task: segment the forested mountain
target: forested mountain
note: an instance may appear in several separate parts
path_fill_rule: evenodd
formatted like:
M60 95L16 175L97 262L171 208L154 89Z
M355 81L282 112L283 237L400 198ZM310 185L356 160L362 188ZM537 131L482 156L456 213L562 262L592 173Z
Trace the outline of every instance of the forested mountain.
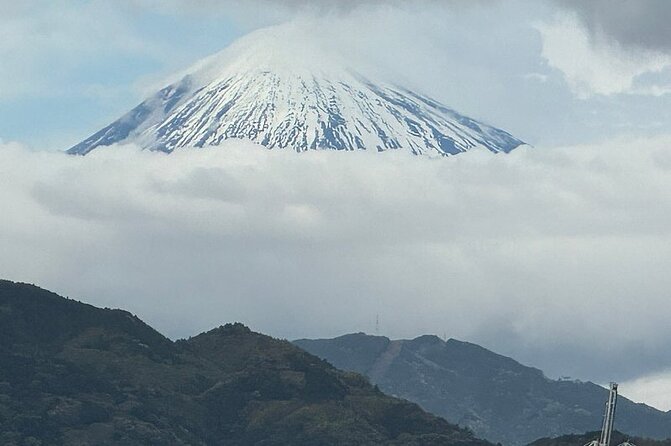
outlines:
M0 281L0 441L2 445L235 445L433 445L488 446L467 431L423 411L415 404L387 396L372 386L361 375L341 371L285 341L258 334L239 324L229 324L186 340L172 342L126 311L102 309L64 298L31 285Z

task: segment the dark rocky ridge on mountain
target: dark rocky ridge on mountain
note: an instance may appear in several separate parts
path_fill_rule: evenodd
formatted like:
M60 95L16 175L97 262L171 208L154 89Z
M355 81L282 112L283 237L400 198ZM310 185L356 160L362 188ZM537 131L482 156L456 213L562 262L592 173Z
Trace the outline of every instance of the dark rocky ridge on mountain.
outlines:
M488 446L486 442L475 438L471 433L423 411L415 404L384 395L358 374L340 371L289 343L253 332L240 324L230 324L185 340L172 342L131 314L121 310L102 309L64 298L31 285L0 281L0 445L336 445L427 445Z
M591 431L601 426L607 390L593 383L548 379L540 370L522 365L514 360L494 353L477 345L452 339L446 342L435 336L424 336L411 340L393 341L385 337L367 335L360 333L332 339L295 341L296 345L342 369L364 374L384 392L416 402L425 409L450 421L469 428L479 437L509 445L523 445L538 438ZM630 434L661 439L671 437L671 414L619 397L615 427Z

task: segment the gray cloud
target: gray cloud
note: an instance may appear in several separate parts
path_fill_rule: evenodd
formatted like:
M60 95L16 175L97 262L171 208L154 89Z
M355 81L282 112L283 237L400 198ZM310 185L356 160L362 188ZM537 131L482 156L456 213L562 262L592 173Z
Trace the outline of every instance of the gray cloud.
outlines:
M238 0L124 0L124 4L131 7L168 13L206 15L219 14L236 18L251 27L262 26L292 19L298 16L346 16L363 13L374 19L375 13L391 9L411 13L417 13L426 10L449 12L457 12L495 4L501 0L421 0L410 2L402 0L249 0L242 1Z
M352 331L373 331L376 314L380 315L382 332L395 338L434 333L475 341L552 373L600 380L632 378L671 367L671 327L667 324L671 227L671 161L667 138L561 149L528 149L502 157L479 151L448 159L429 159L392 153L294 153L262 150L246 143L232 142L220 149L178 152L171 155L135 152L132 148L112 148L81 158L4 146L0 150L0 199L6 212L0 222L0 270L7 279L29 281L96 304L130 309L171 336L187 336L227 321L240 320L273 335L285 337L333 336Z
M558 0L555 4L576 11L593 34L603 33L615 39L622 45L631 47L669 52L671 47L671 2L664 0L593 0L589 1L577 0Z
M474 1L462 0L420 0L413 6L402 0L340 0L336 1L328 0L251 0L247 1L233 0L164 0L160 1L150 0L124 0L129 5L144 8L157 9L165 11L170 9L182 11L200 13L204 11L225 11L234 14L241 9L249 8L259 11L271 9L280 9L292 14L304 12L350 12L363 7L404 7L409 6L414 8L430 5L449 5L455 7L463 7L475 4L489 3L497 0L478 0Z

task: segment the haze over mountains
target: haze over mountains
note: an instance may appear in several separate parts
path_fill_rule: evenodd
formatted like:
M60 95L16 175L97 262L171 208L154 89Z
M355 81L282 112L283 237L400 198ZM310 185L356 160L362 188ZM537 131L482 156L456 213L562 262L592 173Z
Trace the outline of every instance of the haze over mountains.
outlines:
M452 339L446 342L435 336L424 336L411 340L393 340L380 336L372 336L358 333L332 339L298 340L294 343L309 352L325 359L338 368L364 374L385 392L420 404L424 409L473 430L480 437L507 445L523 445L539 438L597 430L601 425L607 390L590 382L585 382L548 379L540 370L523 365L510 358L499 355L477 345ZM615 428L632 435L662 439L671 437L671 414L619 397Z
M98 147L122 143L134 143L146 149L170 152L178 148L218 145L228 139L244 139L256 142L268 148L285 148L301 151L317 149L380 151L402 149L415 154L454 155L476 147L483 147L494 152L508 152L525 143L506 132L462 115L432 99L404 87L389 83L372 68L330 49L319 36L291 23L254 31L223 51L199 63L178 81L166 87L119 119L70 149L68 153L84 155Z

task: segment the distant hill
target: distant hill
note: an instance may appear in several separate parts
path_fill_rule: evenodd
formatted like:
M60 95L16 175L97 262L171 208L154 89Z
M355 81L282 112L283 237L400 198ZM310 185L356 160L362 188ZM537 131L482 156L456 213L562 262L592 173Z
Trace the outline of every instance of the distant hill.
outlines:
M540 370L523 365L510 358L496 354L477 345L452 339L445 342L436 336L424 336L411 340L396 340L359 333L331 339L294 341L296 345L315 355L325 359L338 368L364 374L384 392L415 402L425 409L450 421L469 428L477 435L488 440L514 446L526 444L538 438L590 431L601 426L607 390L590 382L548 380ZM671 437L671 415L642 404L637 404L620 397L616 417L616 428L634 435L661 439Z
M339 370L287 342L258 334L239 324L229 324L186 340L172 342L128 312L98 308L68 299L30 285L0 281L0 445L264 445L424 445L489 446L486 442L475 438L471 433L423 411L416 404L386 396L357 374Z
M554 438L542 438L531 443L527 446L583 446L592 441L599 438L601 432L595 431L590 433L566 435ZM647 438L635 437L628 436L618 431L613 431L611 442L611 446L617 446L627 441L638 446L671 446L671 439L663 440L655 440Z

